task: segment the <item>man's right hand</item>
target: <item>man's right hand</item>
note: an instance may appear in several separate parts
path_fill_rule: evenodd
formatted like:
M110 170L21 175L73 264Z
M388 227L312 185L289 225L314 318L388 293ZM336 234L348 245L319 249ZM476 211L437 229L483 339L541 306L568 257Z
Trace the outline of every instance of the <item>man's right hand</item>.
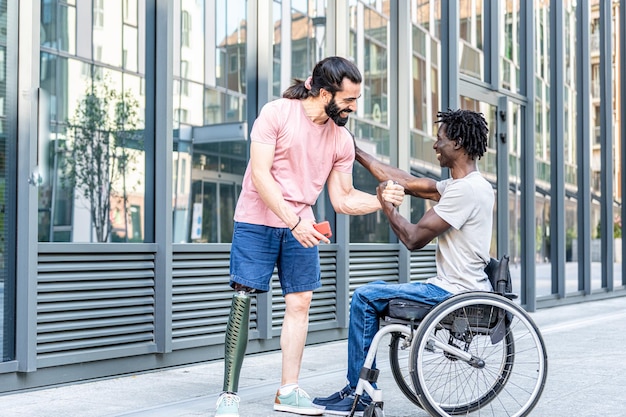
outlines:
M381 204L388 203L392 204L395 207L399 207L402 203L404 199L405 194L404 187L391 180L387 180L387 181L380 184L377 190L377 194L381 203Z

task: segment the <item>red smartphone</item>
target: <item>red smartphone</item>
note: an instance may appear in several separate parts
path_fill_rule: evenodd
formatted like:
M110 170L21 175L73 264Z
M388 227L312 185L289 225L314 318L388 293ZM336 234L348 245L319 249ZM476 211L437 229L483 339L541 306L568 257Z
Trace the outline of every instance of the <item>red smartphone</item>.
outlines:
M312 224L315 229L326 237L329 238L332 236L332 232L328 221L321 221L323 222Z

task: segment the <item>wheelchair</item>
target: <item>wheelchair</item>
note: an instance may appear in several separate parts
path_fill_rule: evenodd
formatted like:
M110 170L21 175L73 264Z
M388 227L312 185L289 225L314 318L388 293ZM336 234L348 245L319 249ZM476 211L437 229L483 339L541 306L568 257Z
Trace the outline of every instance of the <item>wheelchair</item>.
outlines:
M387 314L381 320L381 327L374 338L362 369L356 391L356 398L350 416L354 416L356 405L360 396L366 391L373 400L363 413L363 417L384 417L382 391L374 386L380 371L372 368L379 345L384 337L390 334L389 357L393 378L404 395L413 403L433 416L527 416L540 399L547 377L547 352L540 332L527 312L512 301L518 296L512 293L511 280L508 266L509 258L505 255L500 260L492 259L486 270L495 292L468 292L455 295L434 306L401 299L391 300Z

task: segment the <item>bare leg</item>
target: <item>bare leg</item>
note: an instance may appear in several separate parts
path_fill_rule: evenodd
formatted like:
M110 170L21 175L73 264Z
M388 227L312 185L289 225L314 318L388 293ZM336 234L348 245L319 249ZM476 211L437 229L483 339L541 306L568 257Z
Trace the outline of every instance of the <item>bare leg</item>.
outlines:
M304 291L306 292L293 293L285 295L286 310L281 332L281 337L280 341L282 353L282 372L281 385L292 384L297 384L299 376L304 347L308 331L309 309L312 297L312 291Z

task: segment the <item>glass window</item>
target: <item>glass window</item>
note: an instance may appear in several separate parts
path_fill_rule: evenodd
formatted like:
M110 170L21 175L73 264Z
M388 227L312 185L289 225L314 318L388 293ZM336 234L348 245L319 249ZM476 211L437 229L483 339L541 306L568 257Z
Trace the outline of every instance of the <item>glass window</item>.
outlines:
M180 76L174 80L173 106L174 110L173 183L173 241L179 243L230 243L232 238L234 208L240 191L247 160L248 143L243 138L229 133L228 127L246 120L245 96L246 0L217 0L207 13L215 18L208 24L204 23L205 5L201 2L180 2L180 54L175 56L174 66L179 69ZM214 57L214 65L204 68L206 55ZM207 39L215 39L213 44L208 44Z
M15 359L15 267L14 263L15 255L15 234L16 171L17 121L15 95L17 84L17 68L9 63L16 60L17 52L14 48L17 43L17 26L8 24L8 16L16 16L15 9L18 5L17 1L2 1L0 5L0 38L0 208L0 358L0 362L9 361Z
M94 60L98 62L117 67L121 67L123 58L123 21L122 0L107 0L105 5L104 0L94 0L93 21L93 40Z
M282 97L282 91L286 89L294 78L305 79L309 76L316 63L325 57L326 11L325 1L312 2L307 0L291 0L290 21L286 27L290 30L290 37L287 47L283 47L283 36L286 36L282 20L282 1L274 0L273 5L274 29L274 43L273 54L274 58L273 71L273 97ZM291 56L282 56L283 50L291 51ZM282 66L283 62L290 62L290 65Z
M441 80L440 64L441 60L441 49L439 33L441 14L441 5L439 1L412 0L411 5L412 55L411 69L412 73L412 97L411 144L410 152L412 168L417 175L440 176L441 170L432 147L437 127L435 123L441 104L440 88Z
M93 0L93 41L94 61L84 61L63 56L50 49L42 50L40 57L40 77L47 129L40 137L45 157L40 168L44 173L43 182L39 188L39 242L142 242L144 238L145 178L144 129L145 99L141 76L137 74L140 60L138 42L139 25L137 0L121 0L107 1ZM53 11L62 16L62 9L74 9L68 2L42 2L42 48L59 44L49 43L48 34L54 32L49 24L63 20L52 17ZM95 61L107 63L106 67L95 65Z
M460 16L460 54L459 58L460 72L480 80L484 80L484 57L483 34L483 4L482 0L459 0Z
M500 25L503 30L503 37L500 43L500 61L501 83L502 88L509 90L513 92L521 93L520 82L520 0L506 0L501 8Z
M410 146L410 161L412 173L418 176L441 177L441 169L433 149L433 145L437 127L435 121L441 106L440 86L441 82L441 73L440 69L441 55L440 35L441 1L411 0L411 45L412 55L411 62L412 84L412 112ZM411 209L411 221L416 224L430 206L430 202L420 199L410 199Z
M41 19L40 42L42 47L60 50L74 55L76 51L76 8L71 2L54 0L41 0Z
M389 39L388 35L389 27L390 1L386 0L376 2L356 0L350 0L349 5L350 27L350 56L357 64L363 73L362 94L356 114L350 118L349 125L351 130L364 149L370 149L375 156L389 162L390 151L389 124L388 114L389 102L388 81ZM379 212L363 216L351 216L350 221L350 230L351 242L362 243L388 242L391 237L386 217ZM354 187L370 193L373 193L378 183L360 166L355 163L354 174Z
M210 25L211 30L215 30L216 45L207 47L214 48L216 56L215 75L217 86L224 88L232 92L245 93L245 75L246 71L245 64L246 40L246 1L240 0L216 0L215 20L214 25Z

